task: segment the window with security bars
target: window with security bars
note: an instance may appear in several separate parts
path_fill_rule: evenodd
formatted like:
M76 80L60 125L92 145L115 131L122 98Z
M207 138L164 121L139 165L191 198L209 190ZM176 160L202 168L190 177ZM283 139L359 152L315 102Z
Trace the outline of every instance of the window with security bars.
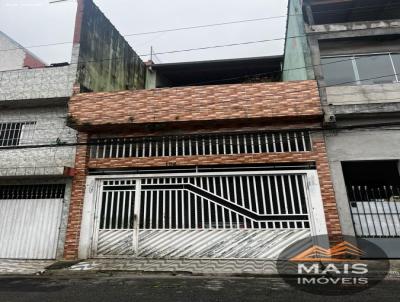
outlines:
M186 156L224 155L243 154L271 153L282 152L301 152L312 151L310 133L307 131L288 131L286 132L274 132L235 134L219 134L197 135L173 136L133 138L111 138L95 139L90 141L91 146L90 151L91 158L113 158L136 157Z
M35 184L31 185L0 185L0 200L21 199L58 199L64 197L65 188L65 184Z
M362 161L360 162L346 162L342 163L348 197L356 235L360 237L369 238L387 238L400 237L400 178L397 161Z
M8 123L0 123L0 147L4 147L15 146L26 144L31 142L33 137L34 132L36 123L34 122L10 122Z

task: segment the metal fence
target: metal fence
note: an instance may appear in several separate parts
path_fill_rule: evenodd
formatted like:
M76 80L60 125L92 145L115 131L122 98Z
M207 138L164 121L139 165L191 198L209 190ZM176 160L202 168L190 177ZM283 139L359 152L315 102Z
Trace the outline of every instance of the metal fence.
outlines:
M309 228L308 214L303 175L258 175L256 176L223 176L189 177L151 178L141 180L140 195L140 204L137 211L139 229L222 229L243 228L248 229ZM100 219L100 229L133 229L134 221L135 194L139 194L134 180L110 180L103 183Z
M245 154L285 152L300 152L311 151L311 140L309 132L305 131L287 131L289 132L266 133L226 134L197 135L152 137L134 138L110 138L94 139L90 141L91 146L90 151L91 158L109 158L142 157L178 156Z
M348 188L349 197L353 221L355 228L356 235L362 237L380 237L384 238L395 237L400 237L400 185L365 186L357 185L353 185Z

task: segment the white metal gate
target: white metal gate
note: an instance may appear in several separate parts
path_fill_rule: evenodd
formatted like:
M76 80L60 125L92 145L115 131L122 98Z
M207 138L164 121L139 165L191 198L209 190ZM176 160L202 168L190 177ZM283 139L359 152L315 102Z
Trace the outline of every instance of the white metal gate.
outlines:
M33 185L31 186L2 186L0 197L0 258L19 259L52 259L56 258L56 252L63 202L63 198L59 198L64 195L64 185Z
M302 172L296 173L283 171L278 173L264 172L207 173L191 175L172 175L97 179L95 197L96 203L94 229L92 241L92 257L126 256L161 258L274 258L290 242L310 235L313 222L310 219L310 183L307 173Z

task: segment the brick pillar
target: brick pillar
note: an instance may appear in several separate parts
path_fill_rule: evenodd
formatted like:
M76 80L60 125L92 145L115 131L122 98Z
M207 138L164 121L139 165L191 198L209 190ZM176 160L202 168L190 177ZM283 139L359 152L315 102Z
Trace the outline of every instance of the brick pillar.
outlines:
M316 163L321 189L321 193L325 215L326 222L328 234L331 244L334 244L342 241L342 234L337 206L336 201L335 194L332 181L324 138L322 134L318 134L313 136L313 148L316 155Z
M82 145L78 145L76 150L75 167L75 174L73 179L68 221L64 251L64 258L68 260L77 259L82 215L83 206L87 173L88 153L89 148L86 144L88 140L88 135L84 133L78 133L78 144L84 144Z

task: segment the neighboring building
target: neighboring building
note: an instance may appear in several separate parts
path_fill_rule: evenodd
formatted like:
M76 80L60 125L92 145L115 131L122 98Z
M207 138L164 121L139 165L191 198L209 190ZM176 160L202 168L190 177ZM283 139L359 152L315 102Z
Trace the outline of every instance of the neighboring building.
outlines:
M400 257L400 178L399 174L400 146L400 86L399 82L400 66L400 6L393 1L309 0L289 0L288 36L285 47L284 80L297 80L316 79L320 88L321 104L324 111L326 127L331 129L324 132L330 166L343 233L367 239L381 246L391 258Z
M71 97L69 110L71 127L78 131L78 143L69 220L65 250L65 258L127 257L205 259L275 259L283 248L298 239L318 234L329 235L330 241L340 240L341 233L323 137L321 132L322 112L316 81L298 81L292 82L212 85L101 93L83 93Z
M0 258L39 259L52 259L62 257L70 201L71 183L74 173L76 132L67 126L68 101L74 92L131 89L143 89L145 81L145 66L123 38L96 6L89 0L79 1L75 30L72 60L71 64L47 66L24 48L4 35L0 33L0 49L10 49L0 56L0 136Z
M1 54L0 59L0 71L23 69L24 68L34 68L43 67L47 64L40 59L31 52L22 46L4 33L5 32L0 31L0 50Z

